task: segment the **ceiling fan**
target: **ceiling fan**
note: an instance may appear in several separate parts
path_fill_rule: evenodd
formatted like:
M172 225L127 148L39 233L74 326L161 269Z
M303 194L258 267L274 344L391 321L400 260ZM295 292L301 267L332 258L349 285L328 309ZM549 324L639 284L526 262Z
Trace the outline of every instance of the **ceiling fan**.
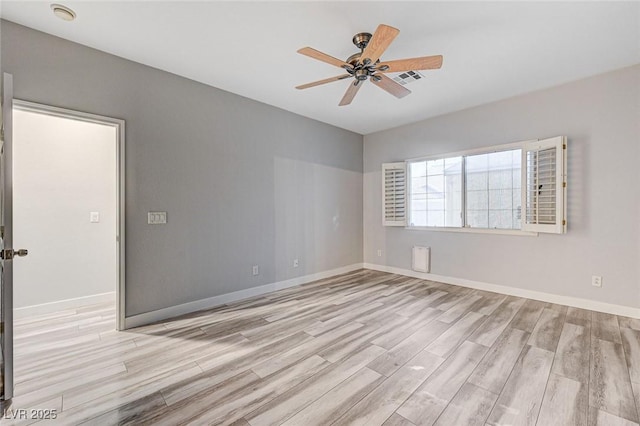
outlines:
M339 105L342 106L350 104L364 82L369 79L372 83L398 98L402 98L412 92L384 74L416 70L439 69L442 65L443 56L439 55L380 62L380 57L399 33L398 29L382 24L377 27L373 35L365 32L356 34L351 41L362 51L352 55L345 61L336 58L309 47L300 48L297 52L310 57L344 69L348 73L302 85L296 87L296 89L304 89L317 86L336 81L353 78L354 80L349 86Z

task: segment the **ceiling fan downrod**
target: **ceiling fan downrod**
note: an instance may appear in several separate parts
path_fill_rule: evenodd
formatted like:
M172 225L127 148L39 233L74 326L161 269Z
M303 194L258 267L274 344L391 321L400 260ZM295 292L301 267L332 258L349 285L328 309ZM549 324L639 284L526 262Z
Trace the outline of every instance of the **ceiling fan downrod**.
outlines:
M362 59L362 55L372 36L371 33L364 32L354 35L352 40L353 44L360 49L360 52L354 54L345 60L346 64L341 66L358 81L364 81L371 77L376 81L380 81L382 79L376 75L374 79L374 74L379 71L383 72L390 68L386 65L376 66L381 62L378 60L373 64L369 58Z
M352 39L353 44L360 49L361 49L361 53L363 52L370 40L372 36L372 34L367 32L360 32L362 33L357 33Z

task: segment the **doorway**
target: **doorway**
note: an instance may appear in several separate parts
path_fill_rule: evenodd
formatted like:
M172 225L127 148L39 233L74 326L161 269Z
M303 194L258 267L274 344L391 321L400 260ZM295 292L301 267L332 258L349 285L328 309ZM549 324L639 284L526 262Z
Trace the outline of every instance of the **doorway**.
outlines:
M29 248L29 256L22 262L14 264L14 314L16 319L102 304L113 304L115 316L113 327L121 331L124 326L124 121L30 102L14 100L13 109L13 230L14 244Z

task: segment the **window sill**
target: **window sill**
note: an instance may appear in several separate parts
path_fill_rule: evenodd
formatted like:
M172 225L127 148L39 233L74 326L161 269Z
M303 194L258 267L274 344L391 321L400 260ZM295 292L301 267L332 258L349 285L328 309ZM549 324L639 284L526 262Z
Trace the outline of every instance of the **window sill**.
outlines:
M497 229L468 228L456 227L429 227L407 226L404 228L407 230L427 231L446 232L469 233L488 234L503 235L526 236L538 236L538 232L525 231L519 230Z

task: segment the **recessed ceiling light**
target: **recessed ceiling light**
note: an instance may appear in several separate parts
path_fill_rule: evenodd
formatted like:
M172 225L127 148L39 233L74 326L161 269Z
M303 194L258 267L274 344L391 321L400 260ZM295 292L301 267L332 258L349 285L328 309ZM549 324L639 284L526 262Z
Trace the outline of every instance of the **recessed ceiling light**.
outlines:
M54 14L59 18L66 21L73 21L76 17L76 13L68 7L58 4L51 4L51 8Z

